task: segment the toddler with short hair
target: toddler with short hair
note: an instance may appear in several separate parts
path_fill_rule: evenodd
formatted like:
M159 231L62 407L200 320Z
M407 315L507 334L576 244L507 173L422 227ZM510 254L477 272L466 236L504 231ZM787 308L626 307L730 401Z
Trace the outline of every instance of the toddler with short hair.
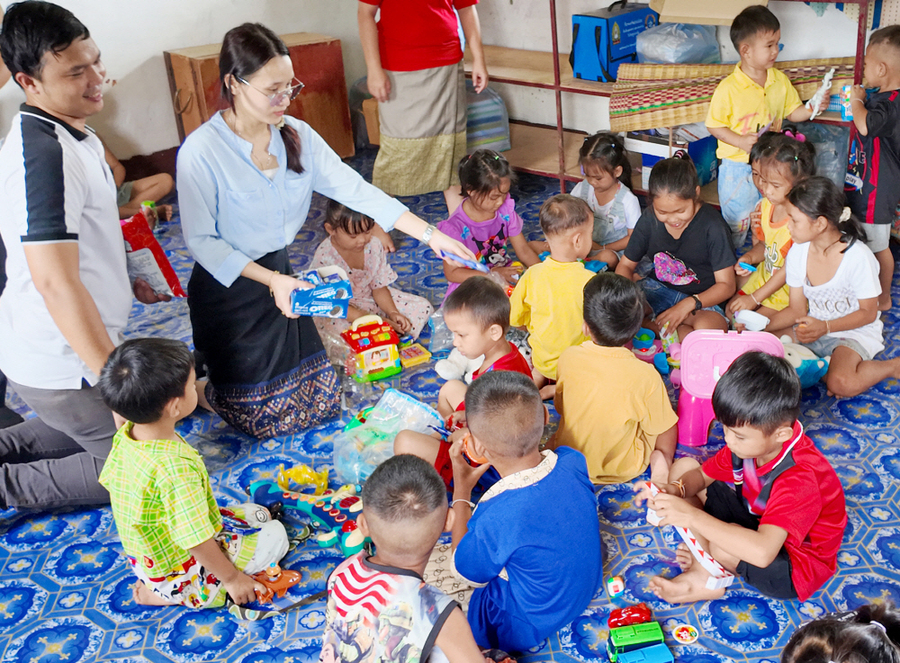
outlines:
M111 410L128 420L114 436L112 448L98 480L109 491L113 514L125 554L138 580L133 589L134 602L144 605L182 604L196 609L224 606L227 594L235 604L243 604L256 600L256 592L265 593L267 588L250 577L282 559L288 550L288 539L283 524L272 519L266 508L251 504L225 509L218 508L202 458L175 430L175 423L193 412L197 405L193 354L184 343L168 339L148 338L127 340L110 354L97 383L104 401ZM223 515L227 516L228 528L223 527Z

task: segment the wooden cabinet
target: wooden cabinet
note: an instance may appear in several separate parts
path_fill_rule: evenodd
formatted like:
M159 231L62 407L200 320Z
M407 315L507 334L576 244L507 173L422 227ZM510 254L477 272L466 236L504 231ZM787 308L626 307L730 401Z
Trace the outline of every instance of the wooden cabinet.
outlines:
M287 113L309 123L342 158L354 155L354 146L340 41L336 38L313 33L295 33L280 36L288 47L296 77L306 85L301 93L288 107ZM181 141L217 111L227 106L221 96L218 67L218 59L221 43L163 52L165 60L179 134Z

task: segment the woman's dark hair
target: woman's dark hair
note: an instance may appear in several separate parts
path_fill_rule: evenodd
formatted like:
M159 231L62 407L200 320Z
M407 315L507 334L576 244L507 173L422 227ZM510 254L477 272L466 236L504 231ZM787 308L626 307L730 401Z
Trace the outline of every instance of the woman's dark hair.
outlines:
M755 351L741 354L729 367L715 386L712 398L712 406L716 417L722 425L730 428L748 426L759 430L769 436L782 426L792 426L799 416L801 396L801 386L796 371L786 359Z
M804 214L814 220L821 216L841 232L841 241L847 244L842 253L848 249L858 240L865 242L867 238L864 228L845 206L845 196L843 191L828 178L821 176L814 176L798 182L789 193L787 199Z
M643 299L640 288L630 279L613 273L605 272L596 275L589 280L583 290L583 309L584 319L590 331L593 341L601 346L620 347L633 338L640 328L644 316Z
M474 195L484 196L500 186L503 179L509 179L511 184L516 181L516 176L505 157L495 151L486 149L478 149L473 153L462 158L459 164L459 176L463 197L470 197Z
M334 230L342 230L347 233L354 236L371 230L375 224L374 220L370 217L349 208L333 200L329 199L326 206L324 223L326 223Z
M632 167L622 140L619 136L609 132L600 132L585 138L579 152L579 162L583 171L588 164L595 164L604 171L613 174L618 166L623 170L617 179L632 191L633 186L632 179Z
M648 195L651 201L660 196L668 193L685 200L699 200L698 194L699 180L695 166L685 151L679 149L673 157L661 160L654 165L650 173L648 189Z
M816 175L815 148L810 140L799 140L795 137L797 130L793 128L786 128L785 131L790 133L767 132L755 143L750 152L750 164L757 163L763 164L775 162L786 165L794 181Z
M900 663L900 614L890 602L881 604L864 605L853 611L825 615L801 626L791 637L781 655L781 663Z
M258 71L274 57L289 56L289 50L280 38L270 29L259 23L245 23L228 31L224 37L219 58L219 68L222 96L234 110L234 101L228 80L229 76L246 80ZM299 135L295 129L285 122L280 130L286 151L288 168L299 174L304 172L301 162L301 147Z
M72 12L52 3L35 0L27 2L18 2L8 7L3 18L0 34L0 55L14 79L17 73L21 72L40 81L44 54L49 52L55 55L65 50L76 40L90 38L90 32Z
M413 455L401 454L388 459L377 467L363 485L361 496L367 510L371 510L382 520L392 523L411 519L418 520L428 516L438 509L447 507L447 493L445 484L431 463Z
M184 342L159 338L129 339L112 352L101 372L98 385L103 402L114 412L137 424L153 423L159 420L167 403L174 398L183 396L194 364L193 355Z

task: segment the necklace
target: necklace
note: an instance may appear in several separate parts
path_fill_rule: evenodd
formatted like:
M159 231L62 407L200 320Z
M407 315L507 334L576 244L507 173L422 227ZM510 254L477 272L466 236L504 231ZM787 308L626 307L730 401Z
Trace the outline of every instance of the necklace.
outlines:
M232 110L231 117L231 124L226 119L226 124L237 136L251 144L251 158L255 165L261 170L266 170L277 166L277 159L265 148L262 155L258 154L257 146L254 142L245 137L237 127L237 121L236 116Z

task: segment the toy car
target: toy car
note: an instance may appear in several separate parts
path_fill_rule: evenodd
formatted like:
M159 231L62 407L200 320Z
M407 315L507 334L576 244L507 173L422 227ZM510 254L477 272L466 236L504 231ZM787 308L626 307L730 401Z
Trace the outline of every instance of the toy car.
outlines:
M608 620L608 628L616 628L648 622L652 620L652 614L650 609L644 602L634 605L616 609L611 611Z
M607 644L608 657L611 663L617 663L618 658L622 653L643 649L650 646L663 643L664 637L660 624L651 621L646 623L610 629Z

